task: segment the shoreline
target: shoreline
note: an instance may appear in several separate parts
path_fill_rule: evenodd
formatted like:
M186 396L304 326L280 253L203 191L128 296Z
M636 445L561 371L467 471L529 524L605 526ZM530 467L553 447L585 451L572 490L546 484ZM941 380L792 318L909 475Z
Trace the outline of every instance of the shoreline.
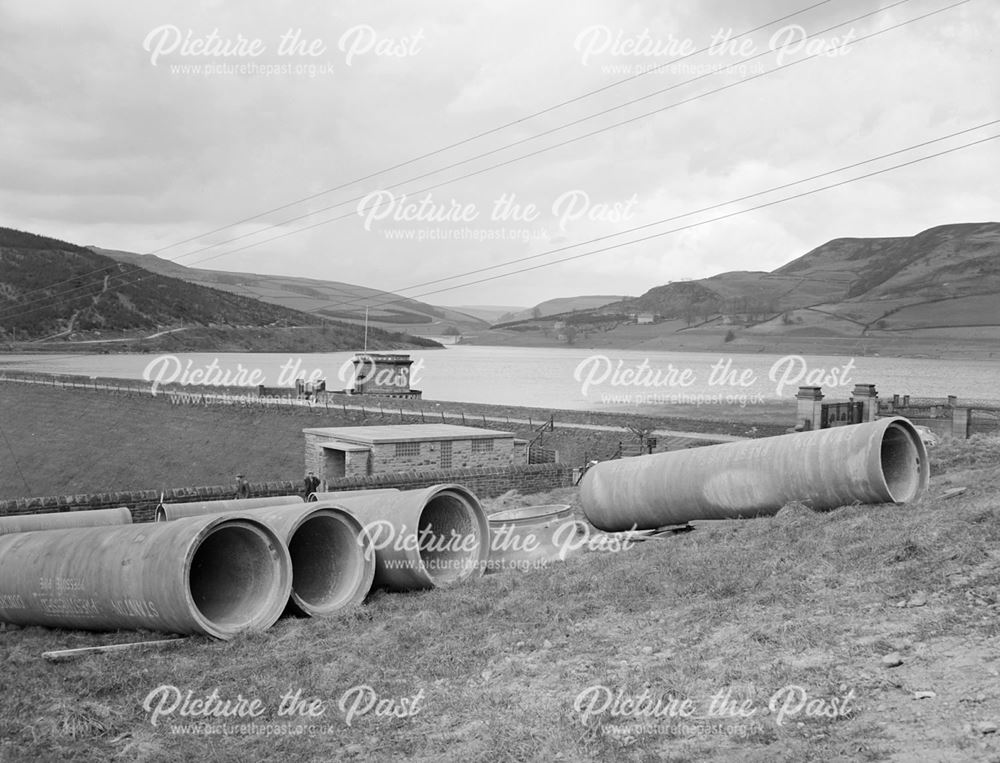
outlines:
M479 335L463 337L457 344L471 346L602 350L710 353L719 352L746 354L785 355L789 354L894 358L928 360L994 360L1000 357L1000 349L993 340L969 337L905 337L881 336L873 337L791 336L741 336L726 343L724 334L704 333L687 335L663 334L642 330L648 327L639 327L629 334L612 338L600 337L605 341L587 341L590 337L579 338L571 344L526 332L497 332L485 337Z

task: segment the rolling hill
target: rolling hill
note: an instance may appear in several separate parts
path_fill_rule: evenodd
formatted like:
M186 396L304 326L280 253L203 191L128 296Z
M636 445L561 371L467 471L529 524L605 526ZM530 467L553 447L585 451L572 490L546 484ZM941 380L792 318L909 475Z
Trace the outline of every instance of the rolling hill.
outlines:
M486 321L454 309L437 307L380 290L348 283L290 276L221 271L189 267L152 255L90 247L94 251L120 261L145 268L150 271L198 285L206 286L309 314L314 318L326 318L355 323L365 322L365 305L369 305L369 325L391 331L400 331L423 336L438 336L450 333L482 330L489 325Z
M765 347L778 338L898 339L1000 339L1000 222L945 224L908 237L833 239L773 271L733 271L702 279L673 282L651 288L642 295L586 311L547 317L577 324L574 340L585 344L589 332L593 341L613 346L643 344L657 339L689 337L681 342L688 348L699 334L714 343L724 333L729 341ZM546 321L526 319L514 328L524 337L532 327L544 330ZM644 312L655 314L656 325L636 326L632 316Z
M616 296L598 295L583 295L574 297L556 298L542 302L531 308L505 314L496 319L498 323L503 323L562 314L599 308L613 303L617 303L628 298L621 295Z
M224 340L226 332L265 327L272 332L291 327L320 327L323 323L323 342L325 349L351 349L361 346L361 331L356 325L320 320L317 316L242 295L189 282L105 256L99 251L47 237L7 228L0 228L0 341L56 339L96 339L131 332L159 332L179 328L209 328L219 336L207 341ZM372 349L412 346L406 337L375 330L371 331Z

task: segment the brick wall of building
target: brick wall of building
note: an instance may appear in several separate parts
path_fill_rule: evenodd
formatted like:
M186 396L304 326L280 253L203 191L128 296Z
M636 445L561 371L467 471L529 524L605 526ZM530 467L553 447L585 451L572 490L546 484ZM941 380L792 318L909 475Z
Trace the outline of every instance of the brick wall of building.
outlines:
M512 465L519 463L515 457L513 438L497 438L482 440L464 440L430 441L415 443L401 443L402 453L395 443L378 444L373 447L373 473L434 470L443 468L442 459L442 447L447 447L446 442L451 444L451 469L470 469ZM490 445L473 445L477 443L493 443ZM418 449L417 453L410 453L409 449Z

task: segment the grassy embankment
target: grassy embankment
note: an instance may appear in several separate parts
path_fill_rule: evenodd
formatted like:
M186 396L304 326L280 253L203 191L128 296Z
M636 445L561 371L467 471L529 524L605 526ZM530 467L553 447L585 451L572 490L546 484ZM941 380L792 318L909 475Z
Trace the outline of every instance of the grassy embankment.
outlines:
M577 336L571 346L580 349L612 349L642 351L724 353L752 353L851 356L879 355L886 357L947 358L970 360L999 357L995 337L978 336L971 329L952 336L935 336L934 332L886 333L866 337L788 334L776 335L736 331L735 339L726 342L727 326L685 330L682 322L672 321L653 325L624 325L610 331L599 331ZM566 339L558 339L552 331L528 330L519 331L492 329L462 338L462 344L567 348Z
M697 523L695 531L616 552L594 550L543 570L485 576L451 588L406 594L375 593L362 607L324 620L284 619L268 631L222 643L196 637L160 651L96 656L54 665L39 657L43 650L152 638L152 634L102 634L30 628L0 632L0 760L510 760L627 760L718 761L997 760L1000 746L994 730L1000 718L1000 499L1000 437L965 442L950 441L934 450L929 494L909 506L849 506L820 514L792 504L770 519ZM184 734L170 724L243 723L252 720L165 716L154 727L143 701L160 686L176 687L182 696L259 699L264 709L255 722L273 733ZM647 711L657 699L688 699L696 720L664 717L658 730L628 731L624 724L657 723L659 719L598 712L606 697L594 686L635 699L648 689ZM369 685L380 699L420 698L407 718L356 712L347 724L352 687ZM319 698L315 718L279 717L280 698L301 690L301 699ZM712 696L725 691L749 717L707 713ZM794 685L820 704L792 713L800 697L781 692ZM530 499L577 504L575 488ZM589 688L596 703L586 724L577 698ZM967 487L958 497L942 499L946 488ZM883 658L897 652L900 665L890 668ZM315 727L293 734L298 723Z
M335 409L263 409L257 407L174 405L167 394L126 396L83 389L68 389L16 383L0 383L0 425L11 446L0 443L0 498L137 489L155 489L232 483L235 473L244 472L252 482L302 478L304 459L303 427L418 422L421 418L399 415L399 410L425 410L427 421L440 421L440 412L465 412L467 425L484 426L480 415L531 419L536 427L553 412L534 409L425 401L386 401L380 413L378 400L353 398L347 403L368 405L368 412ZM559 429L545 435L544 446L557 449L564 463L582 464L586 457L606 457L630 434ZM686 430L743 434L751 424L707 422L676 417L668 419L556 411L556 421L624 426L635 423ZM514 431L517 436L531 437L529 426L486 421L488 427ZM448 423L462 423L461 419L447 418ZM784 427L769 425L777 432Z
M158 332L147 330L132 330L120 333L79 332L78 339L71 341L23 342L0 345L0 352L21 353L103 353L224 352L330 352L356 350L365 341L363 328L352 324L338 323L331 326L314 325L287 327L194 327ZM440 348L440 344L435 341L402 333L372 329L369 333L368 346L371 351Z

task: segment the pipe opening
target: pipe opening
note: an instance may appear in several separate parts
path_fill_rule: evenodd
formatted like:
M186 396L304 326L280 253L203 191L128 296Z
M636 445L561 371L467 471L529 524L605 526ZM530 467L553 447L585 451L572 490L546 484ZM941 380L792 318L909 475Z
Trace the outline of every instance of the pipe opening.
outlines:
M357 531L347 522L334 513L314 515L300 524L288 542L293 568L292 600L305 614L321 614L334 611L355 601L358 597L365 567L362 547L358 542ZM367 589L359 594L366 595Z
M275 563L273 548L267 535L252 525L231 523L216 527L205 536L192 557L188 583L191 596L198 611L213 628L221 633L231 634L255 624L263 614L274 608L275 591L281 589L281 567Z
M921 491L927 466L926 461L922 457L922 449L918 446L916 433L894 422L886 430L882 439L880 453L881 467L891 500L898 503L905 503L915 498Z
M479 550L483 540L475 510L466 499L455 493L446 491L435 495L425 506L421 512L417 530L420 541L420 559L425 570L435 586L465 578L479 563Z

